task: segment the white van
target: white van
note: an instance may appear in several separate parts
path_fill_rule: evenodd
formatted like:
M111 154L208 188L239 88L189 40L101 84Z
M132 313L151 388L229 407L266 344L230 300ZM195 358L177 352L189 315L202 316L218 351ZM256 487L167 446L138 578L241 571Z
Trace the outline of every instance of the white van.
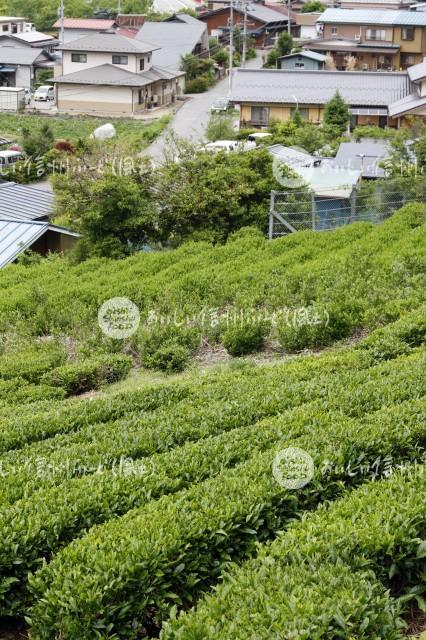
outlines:
M0 171L8 168L17 162L23 159L24 157L23 153L18 151L10 150L6 150L4 151L0 151Z
M247 151L256 148L256 144L253 142L247 142L236 140L220 140L208 143L203 147L203 151L215 152L224 151L227 153L234 151Z

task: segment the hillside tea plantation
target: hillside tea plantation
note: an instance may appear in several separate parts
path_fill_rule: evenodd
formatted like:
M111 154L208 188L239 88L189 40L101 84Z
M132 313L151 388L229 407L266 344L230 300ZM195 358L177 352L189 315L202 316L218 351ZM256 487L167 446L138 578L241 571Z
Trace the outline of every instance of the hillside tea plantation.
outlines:
M254 229L243 229L220 247L197 241L174 250L139 254L121 261L94 259L77 265L60 256L9 266L0 273L0 638L29 638L33 640L300 640L419 640L426 609L426 206L409 204L381 225L356 224L328 233L301 232L269 243ZM127 338L108 337L98 319L100 306L114 298L126 298L135 304L139 316ZM276 473L278 459L286 461L301 451L312 463L312 474L293 489Z

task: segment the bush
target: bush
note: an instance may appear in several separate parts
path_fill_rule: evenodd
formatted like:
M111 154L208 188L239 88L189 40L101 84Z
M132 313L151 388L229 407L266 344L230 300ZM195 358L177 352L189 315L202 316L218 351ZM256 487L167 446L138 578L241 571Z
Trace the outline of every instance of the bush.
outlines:
M161 370L168 373L183 371L187 365L190 357L190 353L188 349L176 343L169 343L156 350L151 356L147 356L144 360L144 365L152 368Z
M222 341L225 348L232 356L241 356L261 350L264 345L265 339L269 331L269 327L264 323L245 323L232 325L224 332Z
M277 328L278 338L281 346L285 351L294 352L326 346L337 340L347 337L354 328L354 321L349 312L335 305L314 305L297 311L290 317L280 323Z
M211 83L211 79L205 76L199 76L199 77L186 81L185 93L201 93L207 91Z
M121 354L113 355L108 354L80 362L65 365L57 368L42 377L41 382L48 385L61 387L66 390L67 395L77 395L92 390L97 389L103 384L115 382L125 377L129 372L132 366L132 358Z
M0 358L0 378L7 380L19 377L30 383L38 383L44 374L64 363L66 359L66 352L55 344L40 344L23 349L19 351L4 354Z

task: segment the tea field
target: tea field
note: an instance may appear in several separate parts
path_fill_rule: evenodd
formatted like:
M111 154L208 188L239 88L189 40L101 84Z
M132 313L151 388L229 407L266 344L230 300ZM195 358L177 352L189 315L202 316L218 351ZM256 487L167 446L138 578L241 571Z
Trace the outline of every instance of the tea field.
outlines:
M419 638L426 602L426 374L426 207L410 204L380 226L359 223L328 234L301 233L269 243L254 230L244 229L222 246L191 242L174 251L142 253L122 261L96 259L77 265L57 257L0 270L0 635L13 631L35 640L143 639L182 640L366 640ZM141 315L129 336L120 339L102 331L98 308L115 297L130 299ZM310 461L307 467L289 465L294 456ZM303 483L296 474L309 472Z

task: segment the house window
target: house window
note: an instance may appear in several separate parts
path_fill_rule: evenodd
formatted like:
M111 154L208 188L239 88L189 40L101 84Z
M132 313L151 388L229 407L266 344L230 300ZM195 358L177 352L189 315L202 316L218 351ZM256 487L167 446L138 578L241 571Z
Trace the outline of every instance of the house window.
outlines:
M128 63L128 56L122 55L113 55L112 58L112 63L118 65L127 65Z
M251 107L251 119L252 123L260 125L269 125L269 108L265 107Z
M9 31L9 27L6 23L5 25L2 25L2 30L3 32L7 32Z
M374 40L379 41L379 40L383 41L386 40L386 32L385 30L375 29L367 29L366 32L366 40Z
M71 61L75 63L87 63L87 54L83 53L72 53L71 56Z
M302 108L304 107L300 108L297 108L299 109L293 108L291 110L291 116L293 117L296 111L297 109L302 119L307 121L309 118L309 109L307 108Z
M305 67L305 66L304 62L295 62L295 68L304 69Z
M145 69L145 59L143 58L141 58L139 62L139 66L141 72L142 71Z
M414 27L406 27L401 29L401 36L402 40L410 41L414 40L414 36L415 32Z
M138 93L138 104L140 105L144 103L145 99L145 91L144 89L140 89Z
M406 69L410 66L414 65L415 63L415 56L412 54L401 53L400 60L400 64L402 68L402 69Z
M336 26L332 26L334 27L331 27L331 34L333 35L337 35L338 31L337 27Z

